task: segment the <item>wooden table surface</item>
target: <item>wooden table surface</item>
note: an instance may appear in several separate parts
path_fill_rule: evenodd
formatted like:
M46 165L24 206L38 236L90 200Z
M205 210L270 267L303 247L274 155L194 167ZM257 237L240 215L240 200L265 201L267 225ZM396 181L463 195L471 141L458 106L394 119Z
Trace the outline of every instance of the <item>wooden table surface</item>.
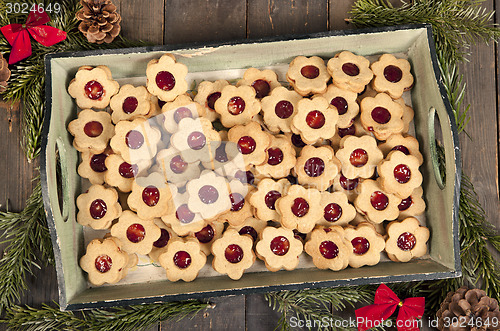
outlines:
M122 35L129 38L146 40L158 44L179 44L195 42L238 40L288 34L300 34L339 29L353 29L344 21L354 0L156 0L114 0L122 16ZM499 225L499 125L500 118L498 93L500 89L498 63L498 46L481 44L472 48L471 61L462 67L467 84L466 102L471 104L471 120L466 128L472 140L461 134L461 146L464 171L471 177L490 221ZM261 294L215 298L216 308L198 316L178 322L165 322L150 330L207 330L273 330L280 316L270 308ZM38 162L28 163L20 147L21 130L20 125L21 114L19 107L0 104L0 144L3 155L0 159L0 167L5 179L0 182L0 205L3 210L21 210L32 189L32 176L37 173ZM22 296L22 303L38 307L43 302L58 301L55 271L50 267L36 272L36 277L29 278L30 290ZM500 7L500 0L488 0L483 3L489 10ZM496 15L496 23L500 20Z

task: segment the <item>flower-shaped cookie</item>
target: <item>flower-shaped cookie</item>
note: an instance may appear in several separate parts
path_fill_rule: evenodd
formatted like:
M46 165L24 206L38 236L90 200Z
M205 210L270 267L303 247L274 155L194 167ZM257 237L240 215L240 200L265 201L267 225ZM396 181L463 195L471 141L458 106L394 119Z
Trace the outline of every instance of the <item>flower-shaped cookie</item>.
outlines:
M386 192L394 194L400 198L404 199L411 195L414 190L422 184L423 178L419 170L419 162L417 158L411 155L406 155L400 151L397 150L390 152L386 159L380 162L377 169L379 176L378 180L381 186Z
M277 228L271 227L267 227L262 231L260 240L256 246L256 253L259 258L265 261L265 264L269 271L276 272L283 268L290 271L296 268L299 263L299 256L303 250L303 245L301 241L295 238L292 230L283 227Z
M337 54L327 62L328 73L331 75L333 84L338 87L344 89L357 93L363 92L364 88L371 80L373 76L373 72L369 67L370 61L362 56L356 55L348 51L344 51Z
M130 192L132 189L132 185L136 177L147 170L151 164L151 160L143 160L136 164L131 164L125 161L120 155L116 154L111 154L106 158L105 163L107 169L109 169L105 172L104 179L107 185L113 186L117 188L122 192Z
M160 265L166 270L167 279L174 282L180 280L187 282L193 281L197 277L199 272L206 264L206 255L201 251L199 242L190 238L189 240L179 240L171 242L167 247L167 251L159 256Z
M227 274L231 279L236 280L241 278L245 270L251 267L255 261L256 257L252 249L253 245L253 240L245 235L240 235L236 230L230 229L225 232L223 236L215 241L212 245L211 251L214 256L212 263L213 269L222 274Z
M108 238L103 240L95 239L90 242L87 246L86 253L80 260L80 265L82 269L88 273L88 280L94 285L99 286L105 283L109 283L112 284L117 282L125 276L130 262L130 256L125 251L121 250L121 244L119 240L115 238Z
M152 59L147 65L146 73L147 79L147 88L150 93L156 96L161 100L166 102L174 100L179 95L186 93L188 87L186 77L188 70L186 65L176 62L175 57L171 54L165 54L159 59Z
M159 256L165 252L166 252L168 243L180 239L177 235L172 229L171 227L167 225L159 219L154 219L153 221L156 226L160 228L161 233L159 238L153 243L153 247L151 251L148 255L154 262L158 262Z
M190 233L189 236L194 238L200 243L200 247L203 253L207 256L211 254L211 249L213 242L221 237L224 231L224 222L215 221L208 224L203 228L199 231Z
M132 120L139 117L146 117L150 111L152 106L151 97L150 93L147 91L146 87L142 86L135 87L129 84L121 86L119 93L112 97L110 101L110 107L112 111L111 117L114 124L115 124L122 120Z
M408 136L403 136L399 134L395 134L390 136L385 142L379 145L379 149L383 152L385 158L392 151L397 150L402 152L406 155L411 155L417 158L421 166L423 162L423 157L419 150L419 142L415 137L407 135Z
M421 257L427 253L427 246L426 244L430 235L428 228L420 225L418 220L412 216L399 222L399 221L390 222L386 227L388 236L385 246L385 250L392 261L399 262L407 262L414 258Z
M311 256L316 267L320 269L329 269L335 271L341 270L346 268L349 262L349 259L352 254L352 246L349 241L344 239L344 231L341 226L323 227L319 226L311 232L309 240L305 243L304 248L307 254Z
M349 265L354 268L358 268L365 265L375 265L379 263L381 253L385 247L385 241L383 236L377 233L373 225L367 222L358 224L356 227L347 227L344 232L344 238L352 244L353 252L349 259Z
M296 161L295 152L290 143L284 135L278 135L271 138L271 142L266 152L267 154L267 159L265 163L256 167L257 172L262 175L269 176L275 178L282 178L289 175L290 171L295 165Z
M112 79L111 71L105 66L99 66L95 68L86 66L80 68L76 74L74 79L70 82L68 89L68 93L74 98L78 106L83 109L90 108L103 109L109 106L110 98L118 92L120 84Z
M267 225L267 221L253 217L249 217L242 223L237 226L229 226L227 230L232 229L237 231L241 235L246 235L250 236L255 244L258 241L259 235Z
M368 218L372 222L377 224L387 220L395 220L399 215L399 211L398 206L401 201L401 199L394 195L385 192L376 181L369 179L365 179L359 186L359 194L355 199L354 204L357 210Z
M111 117L107 112L101 111L94 111L90 109L84 109L78 113L78 118L72 121L68 125L68 130L74 137L73 145L78 151L82 152L89 151L94 154L100 154L107 148L109 140L112 138L115 132L115 128L111 122Z
M290 62L286 76L287 80L298 93L303 96L306 96L310 94L320 94L325 92L327 88L327 83L330 78L325 65L324 60L317 56L313 56L309 58L303 56L299 56Z
M202 116L205 114L205 110L198 102L194 102L188 95L184 94L179 96L172 102L168 102L162 107L161 111L164 117L163 127L164 127L166 131L172 134L178 131L178 125L180 121L184 118L197 118Z
M402 118L404 125L404 127L401 133L403 134L407 134L410 128L410 125L414 117L414 112L413 108L405 104L405 102L402 97L393 101L397 102L403 109L403 113Z
M263 119L268 129L272 132L277 133L280 131L287 132L291 132L291 124L293 117L297 111L297 102L302 99L301 95L294 91L289 90L283 86L279 86L273 90L269 96L264 97L261 101L263 115Z
M299 133L303 141L308 144L313 144L319 141L321 138L326 139L330 139L335 135L337 122L339 117L338 113L333 106L331 106L325 98L319 96L312 99L303 99L298 102L297 108L297 112L292 121L292 131L295 133Z
M364 129L359 118L360 117L356 117L353 124L347 128L338 128L336 134L330 139L330 143L334 150L338 150L340 147L340 142L344 137L349 136L355 136L360 137L365 135L372 136L372 134Z
M356 215L356 211L354 207L350 204L346 195L342 192L321 192L321 196L320 207L323 212L323 217L316 223L323 226L328 227L335 225L340 226L344 226L353 220Z
M422 187L418 187L413 191L411 195L406 198L404 198L398 206L400 213L398 219L403 219L412 216L418 216L424 213L426 206L425 202L422 197L423 193Z
M122 249L129 253L134 253L146 255L153 249L153 243L159 239L161 235L161 229L155 224L153 219L149 220L140 219L133 211L124 211L118 220L118 222L111 227L111 235L119 239L122 243Z
M237 82L237 86L243 86L245 85L253 87L256 93L256 98L261 99L269 95L273 90L281 85L278 81L277 75L274 71L267 69L261 71L261 70L254 68L250 68L245 71L242 79Z
M117 219L122 213L122 209L118 201L118 194L114 188L105 188L104 186L95 184L90 187L87 193L80 194L76 200L76 203L79 210L77 217L77 222L82 225L91 227L94 229L105 229L109 228L113 220Z
M186 162L179 151L173 147L170 148L159 151L156 157L156 161L166 181L179 187L185 185L189 180L198 178L201 172L199 165L199 160L191 163Z
M296 229L300 232L307 233L311 231L323 215L323 211L320 207L321 195L317 189L307 189L299 185L291 185L288 189L286 195L285 195L275 201L276 211L281 215L279 220L282 226L291 229Z
M408 90L412 87L414 80L410 71L411 69L410 63L404 59L398 59L390 54L383 54L378 61L371 64L371 68L375 77L372 82L372 88L379 92L387 92L393 99L397 99L401 97L404 91Z
M151 160L156 156L157 150L157 145L161 137L160 131L156 128L152 127L149 121L143 118L138 118L130 122L128 121L120 121L115 128L115 134L111 140L110 145L115 153L120 154L125 161L132 164L140 162L140 160Z
M88 179L93 184L103 184L105 176L108 170L106 166L105 161L110 154L112 154L112 150L108 147L103 153L95 154L88 151L82 152L81 157L82 161L78 167L77 171L80 176Z
M334 191L338 191L344 193L347 197L350 202L353 202L359 193L358 185L364 180L362 178L348 179L340 172L334 179L333 183L333 187Z
M214 103L215 111L219 114L222 125L228 128L238 125L243 125L249 123L255 115L257 115L261 109L260 102L255 98L256 92L251 86L237 86L227 85L222 89L220 98Z
M229 191L228 184L225 178L217 176L213 171L203 171L198 179L194 179L188 182L186 186L186 191L189 195L188 206L192 212L201 214L204 219L209 219L214 218L231 209L231 202L229 196Z
M166 214L169 210L169 202L176 193L175 187L167 185L163 176L159 173L155 172L145 177L137 177L132 186L132 191L128 198L127 202L131 210L138 212L136 213L140 218L148 220L149 219L158 218Z
M279 215L276 209L276 200L282 197L285 193L290 185L290 182L286 179L282 179L275 181L269 178L264 178L258 183L256 191L250 196L249 200L254 208L254 214L257 218L265 221L272 220L279 220Z
M378 149L376 140L370 136L364 136L360 137L352 136L347 136L342 139L340 144L341 148L337 151L336 156L342 165L342 172L345 177L349 179L353 179L358 177L365 178L369 178L373 176L376 166L383 158L383 153Z
M342 89L334 85L329 85L326 92L320 96L324 97L332 106L334 106L337 110L339 117L337 123L337 128L346 128L350 127L353 123L355 118L359 112L359 106L356 100L358 96L357 93L344 89Z
M402 119L403 113L403 106L392 100L390 96L384 93L379 93L373 98L368 97L363 99L360 104L361 110L361 114L360 118L363 126L367 131L373 132L376 138L380 140L386 140L391 135L401 133L404 128L404 123Z
M271 135L266 132L262 131L261 126L256 122L253 121L245 125L237 125L231 128L228 132L228 139L237 145L238 149L243 156L245 166L248 165L262 165L266 160L266 151L271 142Z
M183 118L178 125L178 131L171 136L171 145L181 152L182 157L186 162L191 163L198 161L206 162L210 162L213 156L211 151L215 150L219 147L221 140L219 133L213 129L212 124L207 118L199 118L195 119L189 118Z
M253 211L251 203L250 204L249 199L254 191L253 187L247 184L244 184L238 180L234 179L229 183L230 191L231 209L227 212L219 216L218 219L221 222L228 222L230 225L235 226L239 225L245 221L249 217L253 216Z
M205 219L201 215L190 210L187 204L189 197L188 192L181 194L176 194L170 202L169 200L169 206L167 214L161 217L162 221L166 224L171 226L175 233L181 236L185 236L192 232L197 232L201 230L205 227L206 223Z
M222 89L230 83L225 80L218 80L214 82L207 81L203 81L198 85L197 92L196 96L194 97L194 101L197 102L205 108L205 114L204 116L212 122L218 119L220 116L215 110L215 102L220 98Z
M299 184L315 188L321 191L323 191L330 187L333 182L333 180L340 170L340 163L334 155L333 150L330 146L326 146L316 147L308 145L303 148L294 168Z

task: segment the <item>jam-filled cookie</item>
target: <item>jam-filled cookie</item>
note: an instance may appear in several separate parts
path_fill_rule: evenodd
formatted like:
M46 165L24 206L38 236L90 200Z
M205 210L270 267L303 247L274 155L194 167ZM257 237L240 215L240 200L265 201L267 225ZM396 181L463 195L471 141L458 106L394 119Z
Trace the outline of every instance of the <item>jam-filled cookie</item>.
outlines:
M229 226L227 230L232 229L237 231L241 235L247 235L252 238L253 242L256 244L258 240L260 234L267 225L267 221L254 217L250 217L246 219L245 218L244 222L236 226Z
M197 213L201 214L203 218L208 219L214 218L231 209L231 202L229 196L229 191L228 184L225 178L218 176L212 171L206 171L202 172L199 178L189 181L186 186L186 191L189 195L188 206L191 211Z
M211 254L211 247L215 240L219 239L222 235L224 231L224 222L215 221L208 224L199 231L190 233L189 236L195 238L200 243L200 247L203 253L207 256Z
M231 207L229 211L219 216L218 220L222 222L228 222L231 226L236 226L242 223L249 217L253 216L253 210L249 199L254 191L253 187L247 184L244 184L238 180L232 180L229 184L230 189L230 193Z
M188 202L189 196L187 192L180 194L176 194L170 202L167 214L163 215L161 218L164 223L171 226L175 233L181 236L185 236L193 232L197 232L201 230L205 227L206 223L205 219L201 215L190 210L188 206Z
M333 180L340 170L341 164L334 155L333 150L330 146L326 146L316 147L308 145L303 148L294 168L299 184L315 188L321 191L325 190L332 185Z
M419 166L423 164L423 157L419 150L419 142L415 137L411 136L404 136L399 134L395 134L390 136L385 142L379 145L379 149L383 152L385 158L392 151L397 150L402 152L406 155L411 155L417 158L419 162Z
M345 177L349 179L360 178L368 178L372 177L377 165L383 158L382 152L378 149L376 140L370 136L364 136L360 137L352 136L347 136L342 139L340 143L340 148L335 155L342 165L342 172Z
M162 107L161 111L164 117L163 127L164 127L166 131L172 134L178 131L178 126L180 121L184 118L196 118L204 116L205 110L199 103L195 102L188 95L184 94L178 96L174 101L168 102Z
M245 125L237 125L231 128L228 132L228 140L236 144L239 151L242 154L245 165L262 165L266 160L266 152L271 142L271 135L261 129L261 126L256 122L251 122Z
M112 150L108 148L102 153L95 154L88 151L82 152L81 157L82 160L78 167L77 171L80 176L88 179L93 184L103 184L104 182L105 175L108 169L107 168L105 162L108 156L112 154Z
M414 117L414 112L413 108L407 105L406 104L403 98L398 98L400 99L393 100L397 103L403 108L403 113L402 118L404 125L403 129L401 133L406 135L409 131L410 127L410 125Z
M160 130L151 126L149 120L142 118L138 118L130 122L128 121L120 121L115 128L115 134L111 140L110 145L114 152L121 155L125 161L132 164L137 163L141 160L150 160L154 158L157 152L157 145L160 140L161 136Z
M134 87L133 85L127 84L122 86L117 94L112 97L110 101L110 107L112 111L111 116L113 123L115 124L122 120L132 120L139 117L147 117L152 107L151 96L147 89L143 86Z
M385 250L392 261L399 262L407 262L414 258L421 257L427 253L427 246L426 244L430 235L428 228L420 225L418 220L412 216L401 221L394 221L389 223L386 228L388 237L387 238L385 246Z
M353 136L360 137L365 135L372 136L372 134L364 129L358 116L352 125L347 128L338 128L336 134L330 139L330 143L334 150L338 150L340 147L340 142L344 137L349 136Z
M75 100L78 106L83 109L89 108L102 109L106 108L109 104L110 98L118 92L119 88L119 83L112 79L111 71L105 66L98 66L94 68L86 66L84 67L80 67L74 78L70 83L68 88L68 92Z
M156 172L144 177L137 177L133 183L132 187L132 191L127 200L129 207L134 211L136 211L138 216L143 219L149 219L158 218L167 213L169 209L169 202L176 193L175 187L167 184L161 174Z
M212 263L212 267L218 272L222 274L227 274L231 279L236 280L241 278L245 270L252 266L256 259L253 249L253 240L247 236L241 235L235 230L230 229L225 232L223 236L215 241L212 245L211 251L214 256Z
M254 68L250 68L245 71L242 79L237 82L237 86L243 86L245 85L253 87L256 93L256 98L261 99L269 95L273 90L281 85L278 81L277 75L274 71L267 69L261 70Z
M113 220L117 219L122 213L122 209L118 201L118 194L114 188L105 188L103 185L91 185L87 193L80 194L76 200L77 207L79 211L77 215L77 222L82 225L91 227L94 229L106 229L110 227Z
M227 178L233 178L238 171L245 171L245 169L252 167L248 165L246 167L243 154L240 152L237 144L233 142L227 140L227 133L225 138L223 136L225 131L219 131L222 140L219 146L215 151L211 149L212 155L212 160L209 162L201 162L205 169L210 169L215 171L218 175L223 176Z
M349 241L344 239L344 230L339 226L325 227L319 226L311 232L309 240L305 243L304 248L307 254L311 256L316 267L320 269L329 269L334 271L338 271L344 269L348 266L350 256L352 255L352 246Z
M194 101L202 105L205 109L205 114L204 116L212 122L218 119L220 116L215 110L215 102L220 98L222 89L230 83L225 80L218 80L213 82L207 81L203 81L198 85L197 89L197 93L195 97L194 96Z
M159 239L161 235L161 229L154 223L153 219L149 220L140 219L134 212L126 210L122 214L118 220L118 222L111 227L111 235L119 239L122 243L122 249L129 253L135 253L144 255L149 254L153 247L153 243Z
M150 93L156 96L161 100L166 102L174 100L179 95L186 93L188 87L186 77L188 70L186 65L176 62L175 57L171 54L165 54L159 58L161 59L152 59L147 65L146 73L147 79L147 88Z
M337 122L339 117L338 112L328 102L325 98L319 96L312 99L303 99L298 102L297 112L292 121L292 131L295 133L299 133L303 141L308 144L313 144L317 142L321 139L330 139L335 135Z
M391 54L383 54L378 60L370 65L374 75L374 78L372 82L372 86L376 91L388 93L393 99L397 99L401 97L404 91L408 90L412 87L414 79L410 71L411 67L409 62L404 59L398 59Z
M356 227L347 227L344 231L344 238L352 244L353 252L349 259L349 265L354 268L358 268L367 265L375 265L379 263L381 254L385 247L385 242L384 237L377 232L374 226L367 222L358 224Z
M303 56L299 56L290 62L286 76L287 80L299 95L306 96L312 94L320 94L325 92L327 88L327 83L330 78L325 65L324 60L317 56L313 56L308 58Z
M328 71L332 78L333 84L338 87L344 89L357 93L362 93L366 85L370 82L373 76L373 72L369 67L370 63L369 60L362 56L356 55L348 51L344 51L337 54L327 62L327 67Z
M167 278L174 282L180 280L187 282L193 281L197 277L199 272L206 264L206 255L201 250L199 242L193 239L186 240L180 240L174 241L168 245L166 252L165 252L158 257L161 265L166 271Z
M296 155L300 155L300 153L303 147L307 145L302 139L300 135L301 134L289 133L285 133L285 136L287 139L292 145L292 146L296 153Z
M399 215L399 211L398 206L401 201L401 199L394 195L383 191L379 184L375 181L370 179L365 179L359 186L359 194L355 199L354 204L357 210L368 218L372 223L380 223L386 220L395 220Z
M278 135L276 136L271 136L271 142L266 152L267 156L267 160L264 164L256 166L256 170L259 174L276 178L282 178L288 176L291 170L295 165L296 161L295 152L291 144L284 135Z
M135 164L131 164L127 162L118 154L111 154L106 158L105 163L107 170L104 177L106 184L113 186L117 188L122 192L130 192L132 189L132 185L136 177L144 172L149 168L151 164L151 160L144 160L139 162Z
M179 187L185 185L189 180L198 178L201 172L199 165L199 161L189 163L184 160L181 153L173 147L161 150L156 157L156 161L166 181Z
M265 261L265 264L268 270L275 272L283 268L290 271L296 268L299 263L299 257L303 250L303 245L301 241L295 238L294 233L292 230L282 227L278 228L270 227L266 227L262 232L259 241L256 246L256 253L259 258Z
M301 95L294 91L290 91L286 87L281 86L274 89L269 96L264 97L261 101L263 117L264 122L269 130L274 133L278 133L280 131L285 132L291 132L291 124L293 117L297 111L297 102L302 99Z
M115 128L111 121L111 117L107 112L101 111L94 111L90 109L84 109L78 113L78 118L72 121L68 125L68 130L74 137L73 146L80 152L90 151L91 153L98 154L102 153L107 148L109 140L112 138L115 132Z
M151 251L148 255L154 262L158 262L159 256L166 251L168 243L180 239L177 235L172 229L171 227L167 225L159 219L154 219L153 221L156 226L160 229L161 233L159 238L153 243L153 247Z
M280 217L276 209L276 200L285 195L285 193L290 185L290 182L286 179L282 179L275 181L270 178L265 178L260 181L257 186L257 190L250 196L249 200L254 208L254 216L264 221L273 220L277 221Z
M291 185L284 196L278 199L275 204L277 212L281 215L279 221L283 227L291 229L296 229L300 232L307 233L311 231L323 215L322 211L320 207L321 195L317 189L307 189L299 185Z
M425 202L422 197L423 193L422 187L418 187L406 198L402 199L401 203L398 206L400 213L398 219L403 219L412 216L418 216L424 213L426 206Z
M329 227L335 225L340 226L344 226L353 220L356 215L356 211L354 207L350 204L346 195L342 192L321 192L320 209L322 210L323 214L317 224L322 226Z
M400 151L396 150L391 152L390 152L386 159L380 162L377 168L379 176L378 180L383 188L386 192L394 194L402 199L407 198L418 187L422 184L423 177L419 170L419 162L417 158L411 155L406 155Z
M350 202L353 202L359 193L358 185L364 180L362 178L348 179L340 172L334 179L333 183L333 187L334 191L338 191L344 193L347 197Z
M403 106L392 100L390 96L384 93L379 93L373 98L368 97L363 99L360 104L361 110L361 122L365 130L373 133L378 140L386 140L391 135L401 133L404 128L404 123L402 119L403 113Z
M249 123L255 115L259 113L261 109L260 103L256 98L256 92L251 86L237 86L227 85L222 89L220 98L215 103L215 111L219 114L222 125L228 128L238 125L243 125Z
M334 106L337 110L339 117L337 123L337 128L347 128L351 126L354 122L355 118L359 112L359 106L356 100L358 96L357 93L348 90L342 89L334 85L329 85L326 92L320 96L324 97L332 106Z

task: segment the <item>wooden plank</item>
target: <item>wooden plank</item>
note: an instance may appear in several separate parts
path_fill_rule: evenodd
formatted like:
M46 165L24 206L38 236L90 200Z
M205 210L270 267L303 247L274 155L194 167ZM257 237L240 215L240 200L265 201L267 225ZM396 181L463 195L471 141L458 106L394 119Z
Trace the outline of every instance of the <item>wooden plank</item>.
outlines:
M349 11L351 10L352 6L355 2L355 0L345 0L343 1L329 0L329 4L328 8L329 12L329 30L343 30L354 29L355 27L354 25L349 23L344 20L349 17Z
M138 40L148 41L157 44L163 44L164 18L164 0L148 0L147 3L143 1L120 0L118 4L115 2L120 11L122 17L121 26L122 30L121 33L123 37Z
M246 324L247 330L274 330L278 324L279 320L281 317L281 313L275 311L270 307L265 299L264 294L252 294L246 296Z
M183 0L165 0L165 19L164 40L165 44L177 44L197 42L203 42L233 40L240 40L246 37L246 0L218 0L214 1L196 0L187 1Z
M328 0L300 1L278 0L254 0L248 2L248 20L247 37L254 38L279 35L312 33L327 30L328 18Z

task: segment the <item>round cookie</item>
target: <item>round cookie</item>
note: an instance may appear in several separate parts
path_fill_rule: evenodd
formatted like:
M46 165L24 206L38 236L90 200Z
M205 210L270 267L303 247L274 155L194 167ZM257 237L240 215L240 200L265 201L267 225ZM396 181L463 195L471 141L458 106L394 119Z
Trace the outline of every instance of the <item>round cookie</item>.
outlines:
M424 213L426 206L425 202L422 197L423 193L422 187L417 187L411 194L411 195L406 198L404 198L398 206L400 213L398 219L403 219L412 216L418 216Z
M329 227L334 225L337 226L344 226L353 220L356 215L356 211L354 207L350 204L346 195L342 192L321 192L320 207L323 213L322 217L320 219L317 224L322 226Z
M228 140L236 144L239 151L243 156L245 166L250 165L262 165L266 160L266 152L271 142L271 135L263 131L258 123L254 122L251 122L245 125L237 125L231 128L228 132Z
M377 167L377 171L379 175L378 182L379 180L381 186L386 192L394 194L400 198L404 199L411 195L414 190L422 184L423 177L419 170L419 162L417 158L411 155L406 155L400 151L397 150L390 152L386 159L381 161Z
M107 168L105 162L107 158L112 152L111 148L107 148L103 153L95 154L88 151L82 152L81 157L82 160L77 169L78 174L82 177L88 179L93 184L104 184L104 179L108 169Z
M335 135L337 122L339 117L338 113L333 106L331 106L325 98L318 96L312 99L303 99L298 102L297 112L292 121L292 131L295 133L300 133L301 138L305 143L312 144L316 143L321 139L330 139Z
M378 140L386 140L391 135L401 133L404 128L404 123L402 119L403 113L403 106L392 100L390 96L384 93L379 93L374 98L368 97L363 99L360 104L361 110L360 120L365 130L373 133Z
M273 178L282 178L288 176L291 169L295 166L296 160L294 151L291 144L284 135L278 135L276 136L271 136L271 142L266 152L267 154L267 159L265 163L255 167L258 174L265 176L269 176Z
M204 116L205 110L199 103L195 102L186 94L178 95L172 102L167 102L161 109L161 113L163 116L163 128L168 132L172 134L178 131L179 122L184 118L190 118L195 119Z
M319 191L323 191L332 185L334 179L340 171L341 164L334 155L333 150L330 146L326 146L316 147L308 145L302 149L300 156L297 159L296 164L294 168L299 184L318 189Z
M346 128L350 127L353 123L355 118L359 112L359 106L356 100L358 96L357 93L344 89L342 89L332 84L328 86L327 90L324 94L320 95L325 98L329 103L337 109L339 116L337 123L337 128Z
M256 191L250 196L249 200L254 208L254 214L256 218L266 221L271 220L277 221L280 217L276 209L276 200L285 195L285 193L290 185L290 182L286 179L282 179L275 181L270 178L264 178L258 183Z

